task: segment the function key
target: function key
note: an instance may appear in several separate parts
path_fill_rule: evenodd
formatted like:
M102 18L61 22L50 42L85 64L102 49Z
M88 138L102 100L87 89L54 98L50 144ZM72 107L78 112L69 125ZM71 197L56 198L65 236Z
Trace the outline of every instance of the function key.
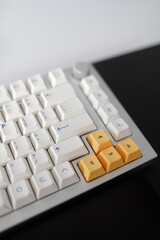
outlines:
M79 181L79 179L71 163L67 161L64 162L57 165L53 168L52 173L58 185L59 189L62 189L71 185Z
M113 146L113 145L110 139L104 131L104 130L101 129L101 130L96 131L90 134L87 139L93 149L96 154L97 154L101 151L109 147Z
M48 79L52 87L54 87L68 82L68 81L64 72L61 68L56 68L58 69L55 69L51 71L49 71L48 75Z
M99 88L99 84L97 80L94 75L90 75L86 77L85 77L81 80L80 85L85 95L88 96L90 93L92 91Z
M114 137L115 141L117 141L124 138L129 136L130 134L131 136L131 129L130 131L128 124L121 118L117 118L119 119L116 119L110 122L109 123L107 126L107 128L110 132L113 137Z
M32 113L36 114L38 111L42 109L42 108L36 96L34 95L30 95L24 98L22 98L22 107L25 114L29 114Z
M19 81L12 82L9 87L9 90L13 99L16 100L20 100L21 98L26 96L29 95L29 92L26 87L23 81L21 80L17 80Z
M11 98L8 92L4 86L2 85L0 85L0 106L3 105L3 104L8 102L11 101Z
M126 163L128 163L141 157L142 157L142 152L141 152L139 147L136 144L131 138L129 138L119 143L116 147L116 149L122 157L123 161Z
M108 96L106 95L102 89L97 89L95 90L90 93L88 98L95 110L96 108L96 111L99 107L101 105L109 102L108 100Z
M48 128L52 125L53 125L58 122L59 122L59 120L53 109L50 107L48 108L46 108L38 112L37 117L40 123L43 128Z
M109 122L119 117L118 112L118 110L112 105L114 104L108 103L107 104L100 106L97 112L100 117L104 123L105 124L107 125Z
M16 101L12 101L10 102L9 102L3 105L2 109L3 115L4 116L6 121L12 120L17 121L18 121L19 118L23 116L23 113L19 105Z
M101 151L97 156L100 161L105 169L107 173L112 171L124 165L124 163L121 156L120 155L113 146L111 147L110 147L106 149Z
M61 103L56 106L55 111L56 111L58 116L59 116L60 120L64 120L75 116L77 115L85 112L84 106L83 105L79 99L79 98L76 97L74 98Z
M27 83L29 89L32 95L33 94L39 94L41 91L46 89L47 88L42 77L40 76L42 75L37 74L28 78Z
M78 165L86 181L89 182L105 174L106 173L102 165L96 156L94 154L89 156L88 156L82 159L78 162Z

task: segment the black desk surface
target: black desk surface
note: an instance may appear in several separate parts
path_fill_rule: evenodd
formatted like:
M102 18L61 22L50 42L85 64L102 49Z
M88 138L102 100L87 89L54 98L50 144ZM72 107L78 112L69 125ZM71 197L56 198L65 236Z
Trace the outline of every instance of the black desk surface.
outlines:
M117 180L109 184L105 184L48 212L25 223L1 235L0 239L27 239L57 239L100 239L104 238L109 240L121 238L130 239L157 239L159 235L160 223L160 162L158 157L152 165L131 175ZM160 154L160 61L160 46L151 48L133 53L109 60L96 63L95 66L102 76L106 81L143 133L157 153Z

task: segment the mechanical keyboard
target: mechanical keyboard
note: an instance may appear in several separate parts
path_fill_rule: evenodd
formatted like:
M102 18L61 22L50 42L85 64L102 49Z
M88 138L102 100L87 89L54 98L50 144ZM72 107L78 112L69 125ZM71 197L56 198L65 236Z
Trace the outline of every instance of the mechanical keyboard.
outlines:
M28 78L26 81L20 80L11 83L8 87L0 85L0 232L4 231L79 195L126 173L131 172L149 164L158 156L109 87L96 70L93 65L81 62L76 64L71 68L63 70L59 68L52 70L46 75L42 76L37 74Z

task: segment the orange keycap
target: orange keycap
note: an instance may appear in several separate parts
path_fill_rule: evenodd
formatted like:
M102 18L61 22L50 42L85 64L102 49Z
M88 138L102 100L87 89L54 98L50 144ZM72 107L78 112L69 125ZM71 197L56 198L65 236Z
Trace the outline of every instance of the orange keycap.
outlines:
M79 161L78 165L86 181L88 182L105 174L105 171L102 165L98 159L95 155L91 155L89 156L84 158L80 160L80 163Z
M111 147L110 147L100 152L97 156L100 161L107 172L107 173L112 171L124 165L124 163L121 156L119 154L113 146Z
M128 163L132 161L137 159L138 158L142 157L142 154L139 148L131 138L129 138L119 143L116 147L116 149L122 157L122 158L126 164L127 163Z
M104 130L101 129L101 130L96 131L90 134L87 139L93 149L96 154L97 154L101 151L111 146L113 146L113 145L110 139L104 131Z

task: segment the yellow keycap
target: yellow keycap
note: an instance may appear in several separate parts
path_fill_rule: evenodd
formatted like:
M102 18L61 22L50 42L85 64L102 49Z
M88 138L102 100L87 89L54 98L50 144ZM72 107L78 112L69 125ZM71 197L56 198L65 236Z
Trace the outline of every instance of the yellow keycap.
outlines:
M105 174L105 171L102 165L95 155L91 155L87 157L80 160L80 163L79 161L78 165L86 181L88 182Z
M100 152L97 156L100 161L107 172L107 173L112 171L124 165L124 163L121 157L114 147L110 147Z
M126 164L127 163L128 163L136 159L141 157L142 155L142 154L139 148L131 138L127 139L119 143L116 147L116 149L122 157L122 158Z
M100 130L94 132L89 135L87 139L93 149L96 154L97 154L101 151L111 146L113 146L113 145L110 139L104 131L105 130L100 129Z

